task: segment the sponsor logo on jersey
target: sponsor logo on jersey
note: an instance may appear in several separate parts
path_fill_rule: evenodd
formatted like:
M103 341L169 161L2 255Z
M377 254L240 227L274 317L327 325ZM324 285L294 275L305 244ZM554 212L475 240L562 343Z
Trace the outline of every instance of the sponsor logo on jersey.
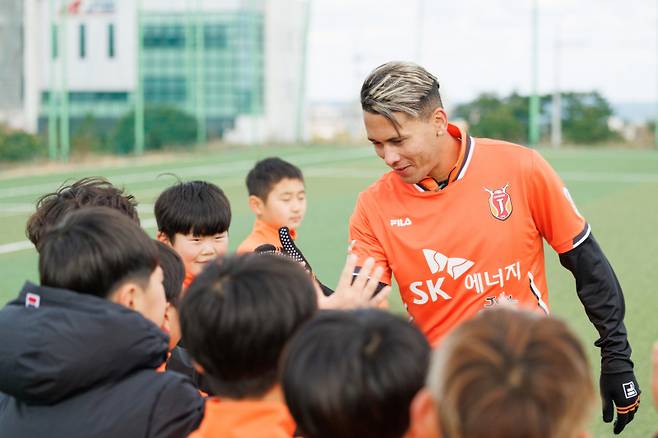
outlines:
M489 193L489 208L494 218L503 221L510 217L513 209L511 197L507 191L509 184L506 184L504 187L492 190L484 187L484 190Z
M412 220L408 217L404 218L395 218L390 220L390 224L391 226L404 227L412 225Z
M443 272L454 279L458 279L461 276L473 266L474 262L463 258L453 257L448 257L432 249L423 249L423 253L429 269L432 274ZM413 304L422 305L430 302L436 302L440 298L444 300L451 300L452 296L442 289L446 277L440 277L438 278L412 282L409 286L410 290L415 296L413 300Z
M445 270L453 279L457 279L474 265L474 262L463 258L453 257L448 257L434 250L428 249L423 249L423 253L431 273L434 274L438 272L442 272Z

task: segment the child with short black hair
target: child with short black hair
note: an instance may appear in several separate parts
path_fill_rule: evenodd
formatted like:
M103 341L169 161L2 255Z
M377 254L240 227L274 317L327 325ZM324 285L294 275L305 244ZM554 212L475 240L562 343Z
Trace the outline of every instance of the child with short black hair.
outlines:
M157 198L154 209L158 230L157 239L171 246L180 256L184 264L186 275L183 288L187 288L197 274L198 275L207 263L217 257L225 254L228 250L228 232L231 220L231 210L229 200L221 189L214 184L204 181L180 182L164 190Z
M289 343L281 362L281 378L286 402L304 438L369 438L401 438L408 432L410 418L410 405L417 392L423 387L429 362L430 346L420 331L402 318L377 309L351 311L323 311L302 327Z
M177 437L184 436L198 426L203 414L203 401L190 381L177 373L158 373L155 369L167 358L167 337L160 328L163 323L166 304L156 244L133 220L108 207L87 207L68 214L40 238L39 267L40 286L27 282L19 296L0 310L0 332L7 341L0 343L0 426L3 436Z
M177 345L181 337L178 311L185 275L185 271L182 260L176 251L170 246L162 242L155 240L157 246L159 259L159 264L163 272L163 283L167 304L165 314L164 326L170 337L169 345L170 351Z
M281 247L278 231L280 227L288 227L293 240L296 236L296 231L303 220L306 210L306 195L303 175L300 169L292 164L277 157L270 157L256 163L247 175L246 182L249 195L249 207L257 217L250 235L237 248L238 253L252 252L258 247L265 244L273 245L277 248Z
M284 403L278 379L278 366L280 354L288 340L299 327L313 316L317 309L317 295L311 279L300 265L284 257L252 253L239 256L229 256L206 267L189 288L182 303L180 313L183 338L190 354L203 371L219 399L211 397L206 403L206 413L200 427L192 436L196 438L215 436L231 436L239 430L241 437L291 437L295 429L295 425Z
M37 201L36 210L27 221L26 230L26 235L39 252L41 237L62 218L68 213L84 207L103 206L112 208L122 213L139 225L139 219L137 209L137 202L133 196L125 193L124 189L118 188L103 177L85 177L69 185L62 185L57 191L43 195Z

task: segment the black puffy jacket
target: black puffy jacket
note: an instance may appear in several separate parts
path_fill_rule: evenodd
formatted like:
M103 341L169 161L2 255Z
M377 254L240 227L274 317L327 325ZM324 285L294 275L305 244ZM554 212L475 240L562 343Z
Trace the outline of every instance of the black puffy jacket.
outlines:
M159 373L154 370L165 360L167 349L167 336L155 325L136 312L104 299L61 289L41 287L27 282L19 296L0 310L0 437L123 437L183 437L197 427L203 415L203 401L189 379L177 373Z

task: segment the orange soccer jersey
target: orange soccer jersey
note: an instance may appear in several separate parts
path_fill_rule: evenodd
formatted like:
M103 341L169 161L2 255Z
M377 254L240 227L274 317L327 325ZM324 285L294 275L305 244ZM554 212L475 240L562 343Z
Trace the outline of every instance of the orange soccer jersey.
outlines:
M473 138L462 133L456 126L449 125L449 133L461 141L459 160L446 187L436 192L418 184L406 184L393 172L389 172L360 194L350 222L350 237L353 252L362 260L369 256L386 269L382 281L389 283L393 275L399 286L403 302L411 317L432 342L436 342L460 321L471 317L482 309L506 301L548 312L548 307L543 248L543 238L559 253L568 252L589 236L589 226L576 209L566 188L554 170L536 151L517 145L497 140Z
M279 237L278 228L270 224L256 218L252 231L238 247L235 251L240 254L248 252L252 252L259 246L265 244L270 244L279 249L282 245ZM290 229L290 234L293 239L296 239L296 232L294 229Z
M230 438L255 438L259 437L282 438L292 438L296 426L284 403L271 401L259 400L227 401L221 401L215 398L211 398L206 401L204 417L198 429L189 438L221 437Z

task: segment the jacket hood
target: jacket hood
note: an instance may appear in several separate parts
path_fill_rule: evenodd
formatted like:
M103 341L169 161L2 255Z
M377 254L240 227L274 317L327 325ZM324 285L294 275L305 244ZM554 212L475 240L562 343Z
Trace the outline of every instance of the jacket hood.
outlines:
M30 404L52 404L97 385L114 382L139 369L155 369L166 359L168 338L161 329L135 311L102 298L61 289L37 286L28 282L24 286L18 298L7 304L0 312L0 331L2 338L0 345L0 391Z

